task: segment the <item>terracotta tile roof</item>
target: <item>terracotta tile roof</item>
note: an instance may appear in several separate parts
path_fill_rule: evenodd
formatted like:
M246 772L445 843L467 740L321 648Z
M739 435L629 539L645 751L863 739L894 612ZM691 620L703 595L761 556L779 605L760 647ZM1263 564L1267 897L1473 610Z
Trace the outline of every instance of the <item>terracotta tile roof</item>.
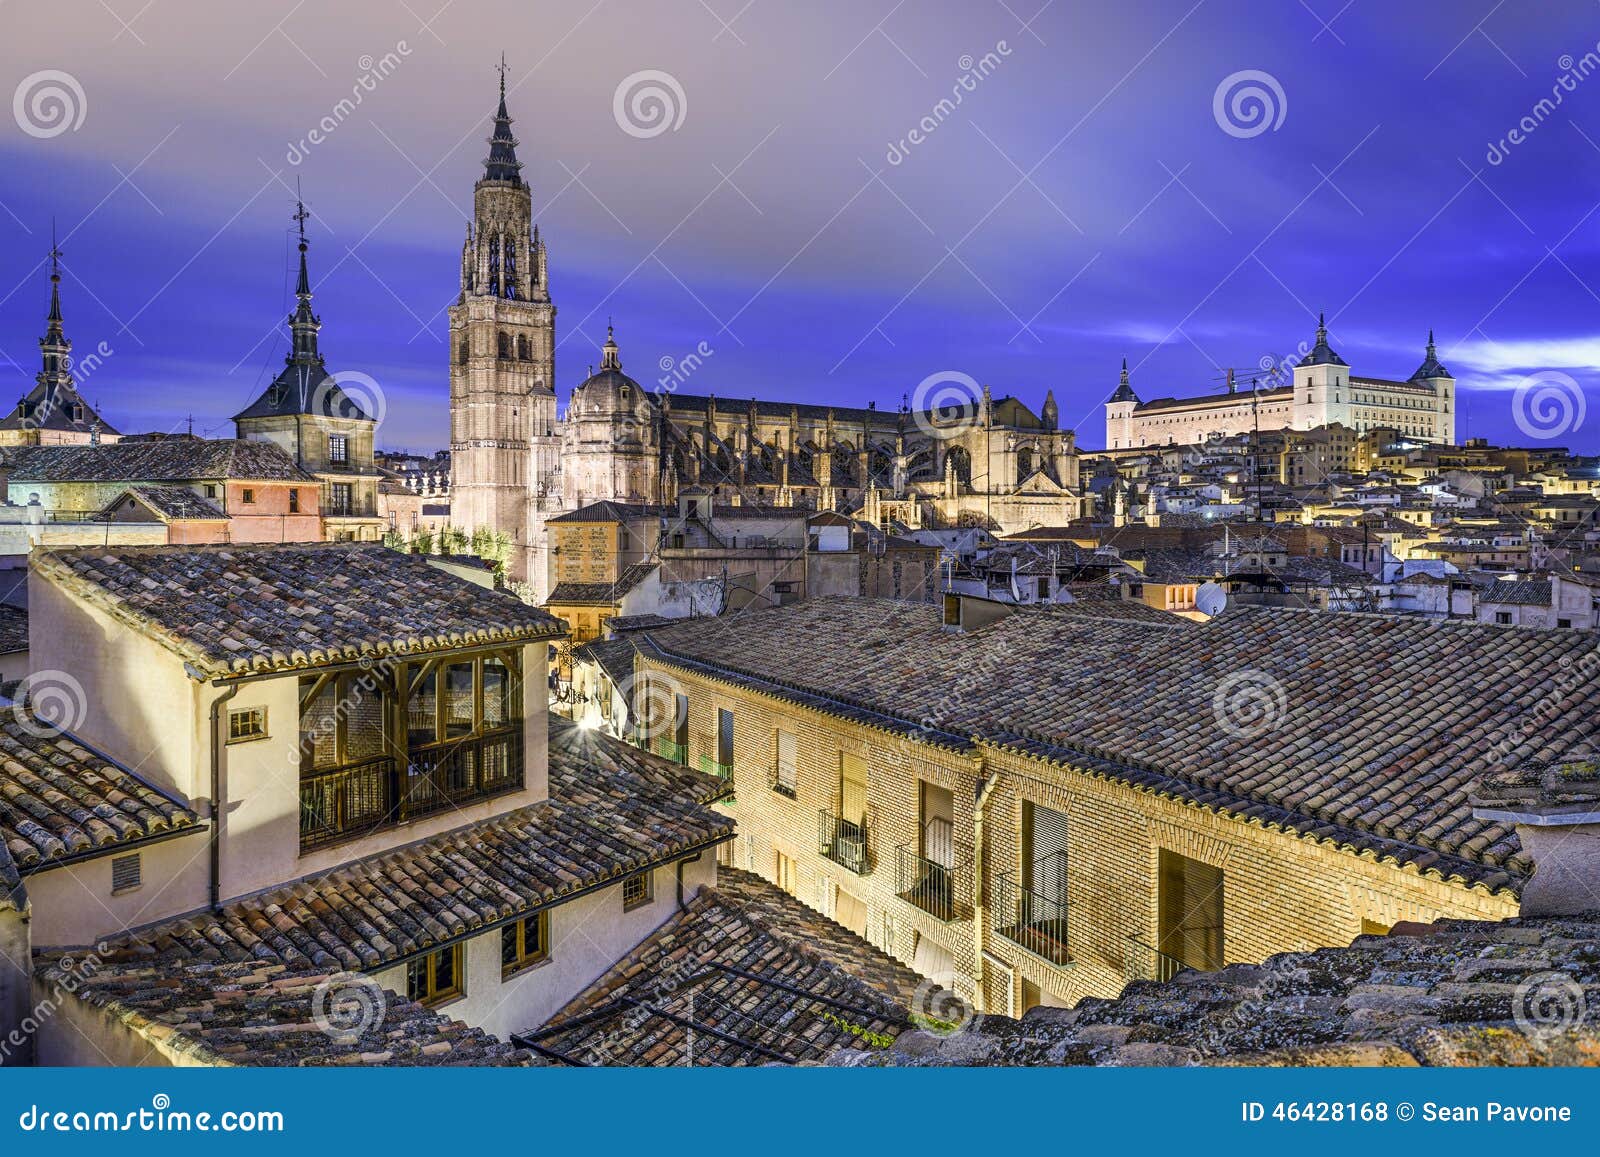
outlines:
M163 521L204 520L226 521L228 516L219 506L189 488L175 485L135 485L107 506L101 517L107 517L130 497L140 502Z
M615 686L633 674L634 658L637 649L631 639L623 638L612 640L592 640L573 649L574 662L592 661L599 665Z
M176 1065L235 1066L496 1066L537 1064L541 1061L487 1033L382 989L372 980L310 969L296 970L274 962L192 963L176 968L113 954L96 967L55 957L41 962L35 970L40 981L55 987L61 1001L81 1001L148 1042L148 1057ZM358 1032L365 1007L373 1009L368 1027ZM341 1000L349 1001L350 1021L341 1018Z
M199 816L181 802L153 788L130 770L85 748L71 735L43 721L27 707L0 698L0 838L16 867L29 872L65 859L116 851L127 844L200 826Z
M641 518L657 517L674 512L673 507L663 505L635 504L605 500L588 504L577 509L548 519L546 524L563 524L605 522L623 522Z
M732 818L703 805L725 793L727 784L554 717L550 721L549 800L342 867L328 873L230 903L221 912L176 920L136 934L146 953L173 960L278 961L295 968L371 970L467 936L647 868L670 863L685 852L719 843L733 835Z
M361 658L560 636L567 629L557 619L506 594L442 573L421 556L400 553L377 544L316 543L308 544L61 548L33 558L33 571L154 638L208 675L289 670Z
M1582 674L1596 645L1588 632L1523 631L1469 623L1418 621L1389 616L1251 608L1233 609L1203 624L1174 628L1047 612L1014 614L968 635L942 631L938 609L873 600L823 599L739 616L736 630L707 630L695 623L650 632L644 645L662 658L905 735L965 746L973 736L1136 784L1162 784L1178 798L1208 800L1231 812L1255 808L1303 834L1492 888L1518 889L1528 867L1511 828L1473 818L1467 798L1475 781L1495 769L1560 758L1600 733L1600 687ZM807 663L793 664L795 638L807 639Z
M598 582L592 583L560 582L551 592L546 601L546 605L590 605L605 606L614 604L644 581L660 564L656 562L642 562L631 565L623 570L615 582Z
M6 604L0 604L0 654L11 654L29 650L28 622L29 618L26 610Z
M760 878L739 870L720 868L717 888L703 890L679 913L542 1028L527 1035L531 1042L585 1064L651 1066L696 1065L719 1066L819 1061L842 1049L868 1048L867 1033L880 1048L912 1026L909 1013L930 986L903 965Z
M1550 607L1552 602L1552 583L1548 580L1529 580L1496 581L1487 585L1479 598L1482 603L1490 605L1521 605Z
M296 466L292 458L277 444L264 441L175 437L152 441L122 441L97 445L26 446L7 449L0 459L12 482L155 482L233 479L252 481L315 482L313 476Z
M1503 922L1446 921L1427 926L1403 925L1388 937L1362 936L1352 946L1273 956L1260 965L1235 964L1213 973L1185 971L1167 983L1133 982L1116 1000L1087 999L1073 1009L1037 1008L1019 1020L986 1015L966 1031L941 1039L922 1032L902 1035L891 1051L839 1055L839 1062L923 1065L1164 1065L1221 1064L1312 1066L1527 1066L1600 1064L1600 1028L1581 1012L1600 999L1600 912L1580 917L1511 919ZM1565 1024L1550 1014L1561 1007L1577 1010Z

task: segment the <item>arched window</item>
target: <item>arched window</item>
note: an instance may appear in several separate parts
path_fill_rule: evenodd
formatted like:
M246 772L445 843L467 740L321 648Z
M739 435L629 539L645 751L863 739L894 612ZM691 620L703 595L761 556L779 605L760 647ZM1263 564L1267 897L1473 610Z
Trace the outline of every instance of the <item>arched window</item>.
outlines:
M498 357L503 360L511 358L511 340L509 335L502 330L498 335Z
M519 335L517 339L518 356L520 360L525 361L531 360L531 349L528 337L525 335Z
M947 451L946 458L947 466L953 467L955 475L958 481L965 484L971 484L971 460L969 452L963 446L953 446Z
M489 283L490 293L495 296L499 296L501 289L501 240L498 234L490 237L489 246Z
M518 276L517 272L516 245L513 239L507 238L504 242L504 260L503 264L504 296L509 299L515 299L517 295L517 284Z
M463 366L467 364L469 359L469 342L463 339L459 346L458 363Z
M1017 480L1019 484L1031 477L1035 469L1035 459L1033 449L1024 446L1017 454Z

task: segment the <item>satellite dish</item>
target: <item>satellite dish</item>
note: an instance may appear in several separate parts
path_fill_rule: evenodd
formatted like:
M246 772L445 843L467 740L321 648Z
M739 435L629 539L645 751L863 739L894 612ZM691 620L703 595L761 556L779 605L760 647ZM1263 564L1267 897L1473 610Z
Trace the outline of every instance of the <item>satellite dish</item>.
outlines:
M1195 599L1196 610L1208 617L1214 617L1227 607L1227 591L1214 581L1207 581L1197 588Z

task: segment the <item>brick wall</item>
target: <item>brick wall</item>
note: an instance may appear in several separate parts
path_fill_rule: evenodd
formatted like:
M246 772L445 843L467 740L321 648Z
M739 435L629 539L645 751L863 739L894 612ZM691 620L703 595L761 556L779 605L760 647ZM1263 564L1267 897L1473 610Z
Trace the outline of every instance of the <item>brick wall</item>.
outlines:
M1070 1004L1085 996L1116 996L1134 970L1151 967L1152 959L1128 939L1156 944L1158 857L1163 848L1224 870L1224 949L1227 962L1258 962L1273 953L1347 944L1371 924L1457 918L1500 919L1517 914L1516 898L1449 882L1213 813L1108 780L985 746L970 755L905 740L890 732L652 659L641 660L653 679L689 696L690 766L714 753L718 709L730 709L735 719L734 770L738 839L725 847L722 859L778 883L778 853L794 862L792 888L799 899L826 915L839 916L839 889L866 905L866 938L907 964L916 964L918 937L928 937L952 956L963 996L981 996L988 1011L1021 1015L1024 980L1050 1000ZM895 851L917 846L920 779L952 790L957 843L971 849L978 784L988 775L995 781L986 801L981 902L992 907L974 914L970 868L965 875L967 912L949 923L934 918L898 895ZM1023 800L1066 813L1068 820L1067 966L1059 966L996 931L1015 919L994 911L1000 875L1021 869ZM858 753L867 761L869 871L859 876L820 852L819 809L837 810L840 752ZM797 736L797 799L775 792L770 782L779 727ZM975 919L982 922L981 958Z

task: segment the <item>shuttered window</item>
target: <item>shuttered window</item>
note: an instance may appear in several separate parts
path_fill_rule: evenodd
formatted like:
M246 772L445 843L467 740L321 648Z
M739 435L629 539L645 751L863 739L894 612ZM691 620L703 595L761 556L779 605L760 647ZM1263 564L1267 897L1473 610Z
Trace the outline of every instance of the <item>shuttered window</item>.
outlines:
M775 760L774 787L779 790L793 797L797 789L797 741L793 734L778 729L775 740Z
M1162 848L1159 857L1159 950L1189 967L1209 971L1221 968L1224 962L1224 872L1219 868Z
M867 807L867 782L866 761L860 756L841 752L840 759L840 818L849 824L864 825Z
M1068 827L1066 813L1024 801L1023 808L1023 846L1022 869L1025 889L1054 902L1065 903L1067 894Z

